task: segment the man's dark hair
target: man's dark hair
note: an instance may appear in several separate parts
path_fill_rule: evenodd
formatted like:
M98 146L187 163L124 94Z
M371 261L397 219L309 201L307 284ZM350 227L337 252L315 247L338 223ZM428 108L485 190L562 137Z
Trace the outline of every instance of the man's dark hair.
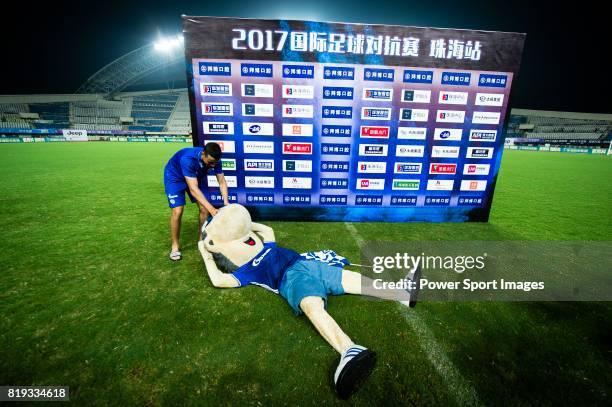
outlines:
M220 160L222 153L219 144L215 143L216 142L212 142L207 144L206 145L204 149L204 150L207 156L210 156L216 160Z

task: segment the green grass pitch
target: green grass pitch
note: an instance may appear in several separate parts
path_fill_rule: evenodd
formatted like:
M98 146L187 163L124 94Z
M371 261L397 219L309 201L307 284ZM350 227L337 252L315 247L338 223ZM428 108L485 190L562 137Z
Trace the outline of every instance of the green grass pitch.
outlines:
M82 405L343 405L332 392L331 375L339 358L304 317L296 318L282 298L255 286L233 290L214 289L207 278L196 245L197 227L196 208L190 204L183 217L183 261L169 262L168 210L162 186L162 168L172 152L186 145L142 143L62 143L0 146L0 244L0 385L70 385L71 402ZM349 402L356 405L610 405L612 398L612 309L608 303L422 303L413 310L403 310L394 303L346 296L330 298L329 312L355 341L376 350L380 359L372 376ZM570 154L505 151L489 224L398 224L354 223L359 235L368 240L612 240L612 157ZM357 244L345 223L271 222L280 243L297 251L330 248L357 262L360 256Z

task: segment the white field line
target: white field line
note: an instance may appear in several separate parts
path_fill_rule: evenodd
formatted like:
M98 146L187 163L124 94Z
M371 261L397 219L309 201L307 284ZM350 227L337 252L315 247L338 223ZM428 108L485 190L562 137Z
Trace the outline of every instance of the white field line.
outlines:
M415 312L398 303L401 312L410 327L416 334L419 339L418 343L430 362L443 379L447 386L449 391L454 398L457 404L461 406L483 406L475 390L467 380L465 380L459 371L454 365L442 348L437 342L433 334L429 329L421 317ZM345 221L345 226L360 248L366 242L359 234L355 226L351 223Z

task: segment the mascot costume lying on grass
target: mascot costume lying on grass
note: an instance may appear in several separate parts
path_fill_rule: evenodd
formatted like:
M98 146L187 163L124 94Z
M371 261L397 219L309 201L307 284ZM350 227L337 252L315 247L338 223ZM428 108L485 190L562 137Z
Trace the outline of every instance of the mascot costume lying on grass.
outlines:
M260 286L281 295L286 300L297 315L304 313L322 336L342 356L333 379L338 396L347 399L370 374L376 361L376 353L353 342L326 311L327 295L359 294L397 300L411 308L416 302L416 291L374 289L370 279L358 273L342 268L349 262L331 251L312 252L301 255L294 251L276 245L274 232L270 227L253 222L247 209L238 204L231 204L220 209L218 213L202 230L202 240L198 243L210 280L215 287L224 288L242 287L251 284ZM418 269L407 277L411 280L418 280L420 274Z

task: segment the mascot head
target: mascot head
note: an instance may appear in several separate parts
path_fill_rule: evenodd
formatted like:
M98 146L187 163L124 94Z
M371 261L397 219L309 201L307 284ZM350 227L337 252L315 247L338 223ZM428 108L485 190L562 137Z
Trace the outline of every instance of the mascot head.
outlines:
M202 239L207 250L212 253L215 262L221 271L228 272L232 272L255 257L263 248L263 243L260 237L252 231L252 223L250 215L247 209L243 206L239 204L231 204L224 207L220 208L216 216L202 228Z

